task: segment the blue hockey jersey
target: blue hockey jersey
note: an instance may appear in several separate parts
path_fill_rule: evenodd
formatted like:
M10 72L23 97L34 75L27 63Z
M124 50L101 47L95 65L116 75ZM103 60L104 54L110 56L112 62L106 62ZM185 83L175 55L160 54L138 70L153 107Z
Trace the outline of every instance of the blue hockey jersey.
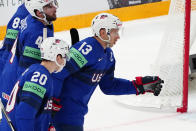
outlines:
M19 57L19 65L17 71L18 76L20 76L23 71L31 65L35 63L40 63L41 57L41 55L39 47L43 40L43 28L47 28L47 37L53 37L54 35L54 33L53 24L47 26L42 23L35 18L30 15L28 15L28 16L25 20L23 26L20 31L18 41L18 45L17 49Z
M30 15L28 15L23 21L21 24L21 28L18 35L18 39L16 45L15 53L9 55L9 56L6 62L6 65L2 72L2 76L4 77L1 83L1 92L2 102L5 104L13 87L16 82L17 78L23 73L25 69L27 69L30 65L41 62L41 55L39 47L43 40L43 28L47 28L47 37L51 37L54 36L53 25L46 26L35 18Z
M6 61L8 56L10 53L11 49L18 34L19 30L20 29L22 20L26 17L29 13L26 8L24 4L23 4L19 6L16 12L12 17L9 22L8 21L6 35L4 39L3 46L0 50L0 70L1 68L0 72L0 74L3 69L5 62Z
M90 99L95 89L99 85L102 92L108 95L117 95L132 94L136 94L136 90L132 82L128 80L123 79L114 77L115 63L115 58L113 54L113 51L109 48L104 49L98 41L94 37L89 37L77 43L70 49L70 53L71 59L66 65L61 73L57 74L59 78L64 79L63 87L60 95L61 103L63 107L55 116L54 123L63 124L77 125L82 126L84 122L84 117L88 110L87 106Z
M13 89L11 93L10 98L8 102L6 107L6 111L7 111L13 124L17 131L47 131L49 126L49 123L51 119L51 99L53 95L54 91L53 87L51 74L49 72L45 67L39 64L34 64L27 69L18 80ZM10 131L10 129L8 125L6 126L8 127L4 127L3 131Z

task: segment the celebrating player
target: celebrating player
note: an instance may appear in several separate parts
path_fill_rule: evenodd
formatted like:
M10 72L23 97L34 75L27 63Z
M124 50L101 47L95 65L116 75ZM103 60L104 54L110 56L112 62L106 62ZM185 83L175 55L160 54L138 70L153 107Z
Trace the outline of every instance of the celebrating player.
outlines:
M150 92L157 96L161 90L163 81L157 76L136 77L136 80L131 81L119 78L114 78L115 62L116 62L111 47L113 47L116 43L119 38L119 29L121 28L122 24L118 17L111 14L106 13L102 13L94 17L92 24L92 28L94 35L93 37L89 37L73 45L73 46L70 50L70 54L71 58L64 68L64 70L60 73L58 77L62 76L61 77L62 81L64 79L63 87L60 96L62 108L55 116L54 120L54 124L57 131L68 131L66 130L75 131L83 131L84 117L88 110L88 103L97 85L99 85L102 92L108 95L140 94L144 94L146 92Z
M48 37L50 38L45 39L43 43L40 45L41 57L42 60L41 64L34 64L29 67L21 76L16 83L10 95L10 98L8 102L6 107L6 111L8 112L11 119L12 123L17 131L48 131L49 123L51 119L51 114L52 110L57 111L62 107L53 102L57 100L53 98L55 91L55 87L53 87L53 82L52 78L51 73L56 72L60 72L66 64L66 60L69 60L69 45L65 41L52 37ZM10 131L10 127L8 125L0 130L4 131Z
M1 84L4 79L4 76L2 75L1 74L4 68L4 66L9 55L12 47L13 47L14 43L16 40L18 33L20 29L22 20L26 17L29 13L26 8L25 5L28 1L25 0L25 1L26 2L19 6L17 10L10 20L7 25L6 35L4 39L2 44L3 44L2 48L0 50L0 82ZM2 85L0 88L0 98L2 98L4 99L3 102L5 106L5 101L9 96L1 92Z
M5 62L6 61L8 56L15 41L17 37L21 24L21 22L29 13L26 8L25 5L26 2L29 2L26 0L23 4L19 6L17 10L10 20L7 25L6 35L2 44L3 44L2 48L0 50L0 74L3 69Z
M10 54L5 67L2 73L2 75L4 78L2 82L1 81L2 92L3 96L8 96L8 97L3 97L2 102L5 104L9 98L12 88L14 85L17 79L22 73L25 69L27 69L30 65L41 62L41 54L39 49L40 45L45 37L50 37L54 36L54 33L53 26L52 22L56 20L56 12L58 5L57 1L55 0L27 0L29 1L25 3L25 5L30 14L22 21L20 31L18 35L18 39L14 49L11 51L14 51ZM43 29L47 29L45 30L43 32ZM45 34L45 36L42 35Z

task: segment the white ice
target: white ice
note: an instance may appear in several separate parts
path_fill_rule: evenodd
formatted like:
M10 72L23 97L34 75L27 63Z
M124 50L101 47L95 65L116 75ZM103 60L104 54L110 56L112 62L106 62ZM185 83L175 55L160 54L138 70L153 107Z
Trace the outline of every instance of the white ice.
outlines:
M85 131L167 131L196 131L196 104L194 104L196 100L196 92L189 92L189 105L188 113L183 114L175 112L168 112L153 110L149 109L129 108L118 103L114 100L119 96L111 96L104 95L100 90L98 86L89 103L89 111L85 118L85 122L84 127ZM161 41L165 27L166 27L165 22L168 16L157 17L148 19L134 20L135 21L123 22L124 26L122 30L121 38L113 48L114 53L116 60L116 65L115 76L132 80L136 76L142 76L149 75L150 71L150 66L154 61L158 52ZM92 36L90 28L83 29L79 29L79 34L81 39L86 38L84 37ZM70 42L70 36L68 31L55 33L55 35Z

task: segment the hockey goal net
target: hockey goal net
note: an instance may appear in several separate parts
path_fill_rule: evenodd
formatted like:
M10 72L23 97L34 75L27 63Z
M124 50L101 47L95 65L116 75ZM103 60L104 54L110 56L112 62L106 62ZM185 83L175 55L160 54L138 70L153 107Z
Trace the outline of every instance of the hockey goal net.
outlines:
M119 102L126 105L136 107L148 107L169 109L173 109L179 112L187 112L188 92L188 83L189 61L189 45L190 47L194 44L194 39L196 36L196 0L171 0L168 17L168 21L166 29L163 37L158 56L152 68L153 75L157 75L164 80L164 85L161 92L159 96L154 96L150 93L145 93L147 94L137 96L133 95L123 96L120 97ZM191 18L190 16L191 13Z

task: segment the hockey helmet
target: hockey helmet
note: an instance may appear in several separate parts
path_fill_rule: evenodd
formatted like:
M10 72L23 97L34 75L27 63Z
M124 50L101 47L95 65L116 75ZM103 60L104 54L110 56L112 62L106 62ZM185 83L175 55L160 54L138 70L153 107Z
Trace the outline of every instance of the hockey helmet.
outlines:
M57 0L26 0L25 2L25 6L28 11L32 16L45 21L45 22L50 23L50 22L46 20L46 17L44 12L43 7L49 4L51 4L55 7L58 8L58 4ZM45 17L43 18L38 17L35 13L35 10L37 10L41 12L43 12L43 13Z
M102 14L98 14L97 17L96 15L92 21L91 27L94 35L99 37L100 39L100 35L99 31L102 29L105 29L108 36L110 35L111 28L112 29L120 29L120 28L122 25L122 23L119 18L113 15L114 14L104 13L100 13Z
M65 66L66 62L67 60L68 62L70 58L69 51L69 44L66 42L62 40L58 39L54 37L49 37L45 39L40 46L41 56L41 58L46 60L53 61L62 69ZM59 65L57 61L56 60L57 55L59 55L60 54L65 60L63 65Z

